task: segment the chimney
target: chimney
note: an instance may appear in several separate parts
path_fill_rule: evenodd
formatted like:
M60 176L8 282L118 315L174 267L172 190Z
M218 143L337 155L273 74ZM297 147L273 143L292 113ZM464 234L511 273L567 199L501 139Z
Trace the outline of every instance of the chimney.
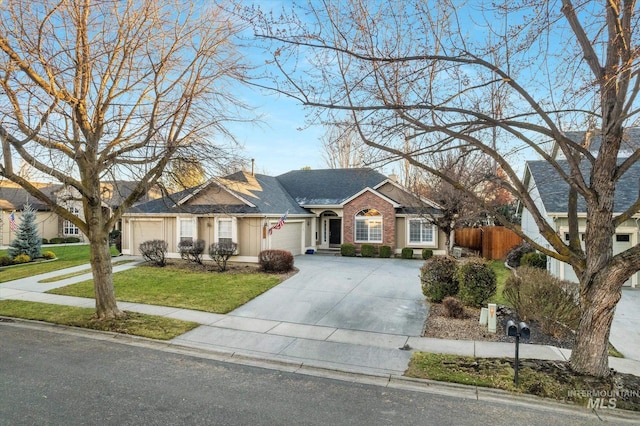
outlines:
M391 174L387 177L391 180L397 183L398 181L398 176L395 174Z
M251 176L254 176L255 158L254 160L252 157L251 162Z

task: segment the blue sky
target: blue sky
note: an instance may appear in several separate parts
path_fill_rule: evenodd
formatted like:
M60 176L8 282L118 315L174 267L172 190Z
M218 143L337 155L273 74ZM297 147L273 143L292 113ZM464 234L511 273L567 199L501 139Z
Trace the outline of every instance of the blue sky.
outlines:
M259 123L231 126L232 132L239 142L244 146L243 155L250 159L255 159L256 172L275 176L293 170L297 170L308 166L314 169L326 168L321 140L324 130L319 126L308 127L305 118L305 110L297 101L274 95L263 94L251 90L244 95L246 101L255 108L254 113L263 116Z

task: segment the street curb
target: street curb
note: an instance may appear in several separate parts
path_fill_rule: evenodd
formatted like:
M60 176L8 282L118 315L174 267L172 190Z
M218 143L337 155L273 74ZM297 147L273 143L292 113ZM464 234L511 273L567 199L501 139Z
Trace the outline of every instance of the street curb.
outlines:
M367 374L351 371L338 365L333 368L306 363L238 353L231 351L197 348L149 338L104 331L94 330L11 317L0 316L0 326L10 326L79 336L102 341L111 341L122 344L199 358L291 373L355 383L462 398L480 401L505 403L547 411L560 412L607 421L613 421L637 424L640 418L640 414L632 411L618 409L609 411L588 411L585 407L577 406L568 402L564 403L556 400L523 394L517 394L502 390L482 387L414 378L393 374Z

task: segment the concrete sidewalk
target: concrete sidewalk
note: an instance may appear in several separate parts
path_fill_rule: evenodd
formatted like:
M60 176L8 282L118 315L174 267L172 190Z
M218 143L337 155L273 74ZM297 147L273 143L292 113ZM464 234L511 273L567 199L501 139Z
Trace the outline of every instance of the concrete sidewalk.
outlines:
M222 315L169 307L120 302L118 306L124 310L197 322L200 326L170 341L170 345L203 349L235 356L243 356L297 363L303 365L341 371L374 375L400 375L406 370L412 351L423 351L482 357L514 357L514 344L510 343L434 339L421 337L412 332L396 331L387 333L364 330L356 330L334 324L307 324L278 319L248 317L248 308L241 308L227 315ZM45 276L37 276L0 284L0 299L13 299L74 306L93 307L95 302L91 299L46 294L45 291L90 278L90 273L51 283L37 283ZM571 351L549 346L522 344L520 348L520 358L560 360L568 360ZM610 358L610 366L620 372L640 375L640 362L632 359ZM47 277L64 275L74 271L84 271L87 265L46 274ZM114 267L116 272L137 266L138 261ZM332 317L330 311L315 322L331 322ZM356 284L343 298L358 292ZM342 314L342 306L337 302L335 312ZM305 275L300 271L301 282L305 282ZM412 318L413 313L402 317Z

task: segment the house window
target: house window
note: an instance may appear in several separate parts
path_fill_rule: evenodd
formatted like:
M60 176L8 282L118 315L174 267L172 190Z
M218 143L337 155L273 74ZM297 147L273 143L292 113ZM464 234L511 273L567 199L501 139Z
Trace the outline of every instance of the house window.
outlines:
M435 242L435 226L430 222L424 219L409 219L409 243L413 245L433 245Z
M616 234L616 242L630 242L630 235L628 234Z
M217 239L218 243L223 244L228 244L233 242L233 233L232 229L233 222L231 218L227 219L219 219L218 222L217 235Z
M234 242L239 244L238 239L238 233L237 229L238 227L237 218L231 217L219 217L215 219L214 231L215 229L214 241L220 244L224 244Z
M376 209L367 209L367 210L363 210L358 213L355 218L355 236L356 242L382 243L382 216Z
M80 231L78 227L70 221L68 220L64 220L63 225L63 234L66 235L79 235ZM78 216L79 214L79 209L73 206L68 208L69 212L71 212L73 215Z
M184 240L189 240L194 241L194 223L193 219L189 218L179 218L179 242L186 241Z

